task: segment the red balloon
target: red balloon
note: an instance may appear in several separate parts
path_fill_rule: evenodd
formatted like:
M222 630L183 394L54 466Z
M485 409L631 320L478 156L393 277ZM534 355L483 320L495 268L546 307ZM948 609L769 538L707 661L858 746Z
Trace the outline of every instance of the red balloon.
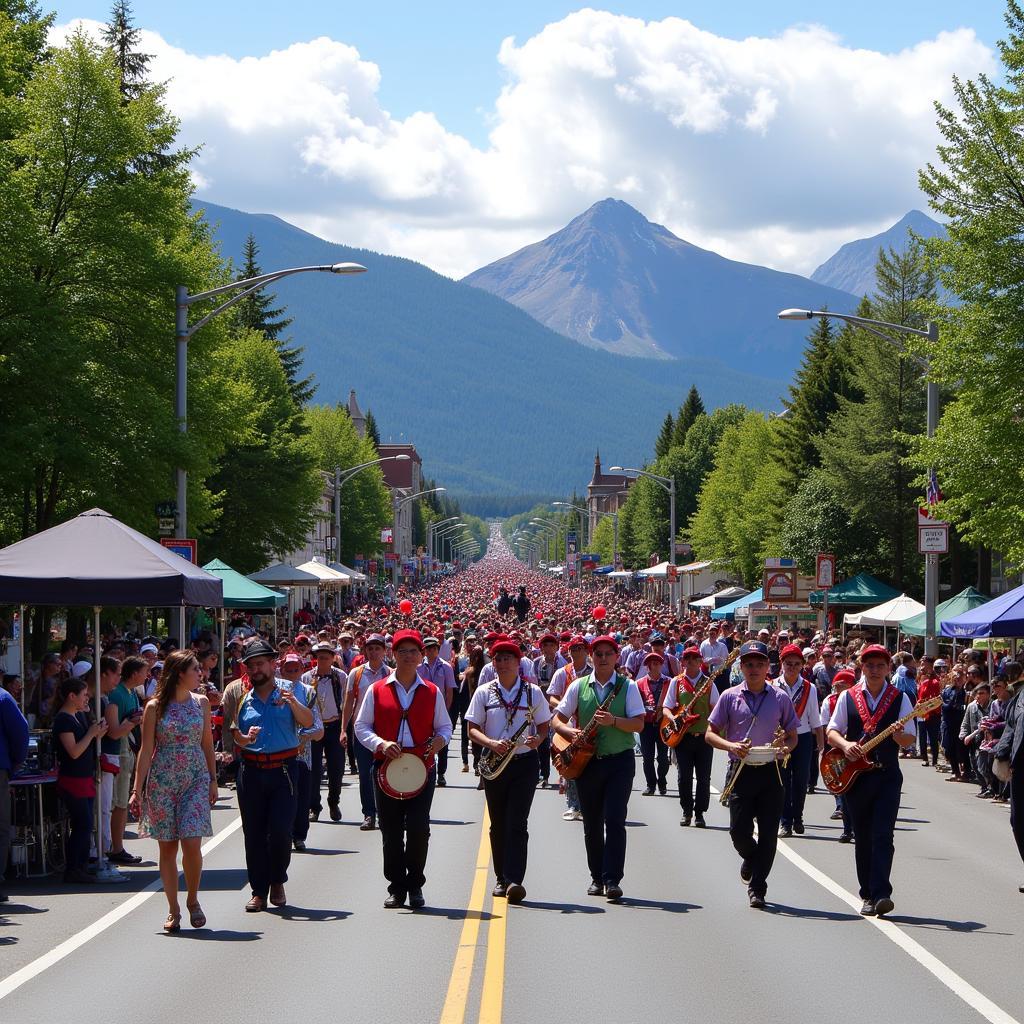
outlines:
M540 612L536 612L535 615L535 619L539 621L543 619L543 614Z
M402 614L407 615L411 614L413 608L412 601L406 599L399 602L399 609Z
M606 610L604 606L599 605L592 609L592 615L594 619L603 620L606 616Z

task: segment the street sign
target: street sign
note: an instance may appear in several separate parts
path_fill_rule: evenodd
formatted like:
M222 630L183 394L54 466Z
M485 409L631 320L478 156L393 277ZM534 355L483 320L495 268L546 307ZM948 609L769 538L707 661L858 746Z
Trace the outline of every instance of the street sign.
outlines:
M382 528L380 534L380 543L392 543L393 533L392 528L388 527L389 528Z
M763 597L764 601L780 602L795 601L797 597L797 572L795 568L766 568L763 577Z
M918 554L947 554L949 549L949 523L932 523L928 525L918 525Z
M162 537L160 540L161 545L170 550L194 564L198 564L197 551L197 540L193 538L172 538Z
M816 588L828 590L835 585L835 578L836 560L834 554L824 553L819 553L816 557Z
M177 504L175 500L168 500L155 503L155 514L158 519L167 518L174 518L177 514Z
M764 563L765 569L790 568L796 568L796 561L790 557L777 557L775 558L766 558Z
M173 536L175 531L176 523L175 517L162 517L158 519L158 533L162 536Z

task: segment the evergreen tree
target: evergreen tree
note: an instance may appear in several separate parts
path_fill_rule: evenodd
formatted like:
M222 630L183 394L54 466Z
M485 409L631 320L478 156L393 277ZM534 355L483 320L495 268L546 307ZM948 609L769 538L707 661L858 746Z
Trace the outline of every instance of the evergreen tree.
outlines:
M685 443L686 435L690 428L700 415L704 415L706 411L702 400L695 385L692 385L683 404L680 408L677 415L674 428L672 444L680 447Z
M376 420L371 410L368 407L365 417L365 423L366 435L372 442L375 449L379 450L381 443L380 435Z
M134 24L130 0L116 0L107 23L102 32L103 41L113 52L121 76L120 89L125 101L137 100L148 84L147 75L152 55L140 52L139 47L141 32Z
M672 413L667 413L657 440L655 447L655 453L657 458L661 458L668 454L669 449L673 443L674 427L674 421Z
M316 389L312 375L299 379L303 361L303 347L289 344L290 338L282 336L292 322L292 318L283 316L286 307L273 308L274 296L264 288L253 293L237 304L235 318L241 329L260 331L273 343L282 364L292 396L298 406L305 405L312 397ZM254 236L251 232L246 239L243 251L243 265L236 279L243 280L259 276L263 273L258 261L259 248Z

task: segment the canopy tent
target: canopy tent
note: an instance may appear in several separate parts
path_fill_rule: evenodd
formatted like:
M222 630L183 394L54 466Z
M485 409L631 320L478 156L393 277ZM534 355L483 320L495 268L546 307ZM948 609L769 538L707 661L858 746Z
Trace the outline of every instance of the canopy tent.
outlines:
M747 608L751 605L763 601L763 588L758 589L734 601L719 607L711 611L711 619L734 619L738 612Z
M592 570L592 575L608 575L612 573L615 567L612 564L599 566Z
M275 563L258 572L248 574L248 579L267 586L300 587L316 587L319 583L319 577L308 571L283 563Z
M321 560L315 558L298 566L298 569L316 576L321 585L330 586L339 586L350 585L352 581L350 576L332 568Z
M968 611L981 606L990 602L990 598L972 587L967 587L958 594L937 606L936 611L936 627L941 629L941 625L945 620L955 618ZM924 612L922 608L921 613L911 616L900 623L900 632L906 635L915 636L924 636L926 632Z
M747 595L748 591L744 587L730 586L708 596L690 602L690 607L713 609L725 604L733 602Z
M828 602L830 607L845 606L860 606L870 608L899 596L899 592L894 588L884 583L867 573L861 573L843 582L828 590ZM822 605L824 591L815 591L810 594L809 601L811 605Z
M286 604L287 600L285 596L259 584L244 576L217 558L203 566L204 570L220 578L223 585L223 607L229 609L272 609Z
M635 574L640 578L663 580L669 578L669 568L671 564L666 560L651 567L640 570ZM679 574L697 573L710 567L712 563L707 561L682 564L674 566L675 572Z
M618 570L608 573L608 579L620 579L622 580L631 579L634 575L633 571L623 570Z
M897 597L859 613L845 613L844 618L844 625L884 627L885 628L898 626L903 621L924 611L924 606L904 593Z
M940 626L943 635L960 639L992 637L1024 637L1024 585L1001 595L982 605L969 610L955 617L945 619Z
M365 574L336 561L332 561L328 563L328 567L349 577L353 582L362 583L367 582L368 578Z

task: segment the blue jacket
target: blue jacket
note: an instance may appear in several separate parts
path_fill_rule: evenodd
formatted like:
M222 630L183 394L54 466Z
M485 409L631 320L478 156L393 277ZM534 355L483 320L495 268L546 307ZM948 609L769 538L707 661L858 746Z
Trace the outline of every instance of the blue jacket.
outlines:
M27 755L29 735L28 723L11 694L0 688L0 770L5 770L9 773L13 772L14 768L24 762Z

